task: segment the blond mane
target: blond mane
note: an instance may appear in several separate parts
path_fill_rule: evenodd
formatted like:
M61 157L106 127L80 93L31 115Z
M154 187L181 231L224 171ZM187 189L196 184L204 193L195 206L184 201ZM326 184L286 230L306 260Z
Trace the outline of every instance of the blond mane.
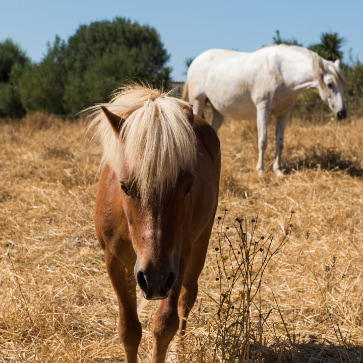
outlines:
M103 105L113 113L123 118L125 120L118 138L99 106L92 107L92 121L89 128L95 128L95 134L101 140L103 147L103 157L100 165L109 164L118 178L126 161L131 178L128 182L136 183L141 199L146 200L155 192L161 197L166 191L175 186L181 171L187 171L194 172L196 160L196 138L191 124L183 110L184 107L189 107L188 103L179 99L171 97L167 93L149 87L138 85L131 85L123 88L113 95L111 102Z

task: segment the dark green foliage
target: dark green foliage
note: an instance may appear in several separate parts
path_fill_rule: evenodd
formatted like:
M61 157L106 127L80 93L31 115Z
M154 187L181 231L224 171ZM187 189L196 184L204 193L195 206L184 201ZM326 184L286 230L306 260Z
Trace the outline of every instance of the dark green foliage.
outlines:
M48 49L47 54L39 64L31 64L26 67L19 81L21 100L27 112L38 110L59 114L65 113L64 96L64 91L66 86L67 74L68 70L66 52L66 44L57 36L53 46L48 45Z
M11 39L6 39L5 41L0 43L0 83L8 83L10 79L10 75L14 64L19 64L23 67L29 60L25 54L18 45L14 43Z
M362 97L363 93L363 64L358 60L357 60L349 66L344 65L343 68L346 80L345 93L346 97Z
M170 69L163 67L169 58L160 41L156 30L147 26L141 26L137 23L132 23L128 20L117 18L112 22L106 21L93 23L88 26L83 25L77 31L75 35L69 38L68 45L69 70L67 84L65 92L65 102L67 106L67 111L76 112L96 102L104 102L112 91L123 83L136 79L155 85L167 84L169 80Z
M22 106L20 99L20 95L18 81L24 66L29 62L28 58L18 45L11 40L8 39L0 43L0 117L8 116L13 117L18 117L24 114L25 110Z
M25 112L23 108L20 100L19 91L18 87L14 85L8 84L2 82L0 85L0 117L18 117L22 116Z
M344 42L344 39L339 37L337 33L323 33L320 38L320 43L309 46L309 49L315 52L325 59L327 60L334 61L338 59L341 60L343 56L342 50L340 50Z
M362 115L363 103L362 94L363 96L363 65L358 59L353 62L352 57L350 57L349 65L343 64L343 69L346 81L346 84L344 90L345 98L346 102L346 106L350 114Z
M65 43L57 36L53 46L48 45L48 52L40 64L31 64L26 67L19 81L21 100L27 112L38 110L59 114L65 113L64 100L64 92L66 84L68 67L67 68L66 48Z
M26 69L20 81L21 89L21 99L27 111L41 110L58 114L71 113L76 113L87 107L96 103L106 102L111 92L123 84L134 80L138 80L157 86L163 85L167 88L171 70L165 66L169 56L163 46L155 29L147 26L143 26L121 18L117 18L113 21L103 21L80 26L74 35L65 42L57 37L53 45L48 47L47 54L40 64L33 64Z

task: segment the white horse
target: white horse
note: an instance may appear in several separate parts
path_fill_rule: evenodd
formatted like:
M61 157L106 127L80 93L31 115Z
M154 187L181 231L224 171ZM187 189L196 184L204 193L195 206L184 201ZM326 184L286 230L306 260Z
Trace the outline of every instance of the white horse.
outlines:
M244 53L235 51L214 49L206 51L197 57L189 67L183 93L183 99L193 102L193 112L201 117L206 101L210 102L213 113L212 126L217 132L225 117L236 119L246 119L257 118L259 159L256 168L259 173L263 173L264 168L263 163L264 154L267 144L267 126L271 116L276 117L276 149L273 169L277 175L281 175L280 161L283 144L284 131L298 94L307 90L318 89L321 98L326 102L338 120L346 117L343 90L345 82L339 61L326 61L315 53L302 47L283 45L275 45L262 48L252 53Z

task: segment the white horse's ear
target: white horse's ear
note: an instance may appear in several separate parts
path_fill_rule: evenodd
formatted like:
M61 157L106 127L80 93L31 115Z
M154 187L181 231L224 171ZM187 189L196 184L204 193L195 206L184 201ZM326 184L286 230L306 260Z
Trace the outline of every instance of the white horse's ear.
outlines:
M334 63L335 66L339 69L340 69L340 61L338 58Z
M105 106L100 106L106 117L110 123L113 129L117 136L121 135L120 134L121 129L125 121L124 119L108 110Z

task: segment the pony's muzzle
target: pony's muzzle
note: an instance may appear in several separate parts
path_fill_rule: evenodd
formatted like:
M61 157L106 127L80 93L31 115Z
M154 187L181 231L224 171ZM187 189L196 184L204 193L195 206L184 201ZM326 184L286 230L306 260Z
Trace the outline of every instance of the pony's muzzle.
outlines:
M176 278L176 274L174 271L170 271L167 273L158 273L151 271L141 271L141 270L136 273L136 279L145 299L150 300L158 300L165 299L169 294L170 289L174 285Z

